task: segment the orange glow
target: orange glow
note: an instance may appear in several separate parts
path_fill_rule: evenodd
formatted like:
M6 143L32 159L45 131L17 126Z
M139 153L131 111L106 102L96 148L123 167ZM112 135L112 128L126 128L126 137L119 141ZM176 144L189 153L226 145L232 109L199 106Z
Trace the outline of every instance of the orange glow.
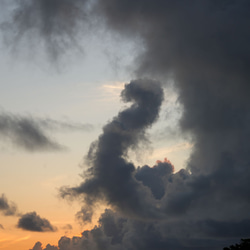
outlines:
M169 160L165 157L163 161L159 160L156 161L156 164L165 163L169 163L167 164L171 165L173 173L174 171L174 166L170 160Z

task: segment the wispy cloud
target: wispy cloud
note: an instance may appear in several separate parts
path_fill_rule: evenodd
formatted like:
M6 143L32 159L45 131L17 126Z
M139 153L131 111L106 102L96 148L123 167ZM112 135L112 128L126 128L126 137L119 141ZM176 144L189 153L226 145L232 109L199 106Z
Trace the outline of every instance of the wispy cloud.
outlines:
M5 31L5 41L10 45L9 41L15 41L12 45L14 49L20 46L27 48L26 45L35 46L33 45L39 46L41 50L46 50L48 58L54 62L59 58L74 44L74 49L78 54L82 52L82 48L81 45L75 37L84 34L83 30L87 33L87 29L83 28L88 24L84 21L88 18L87 15L88 4L84 5L89 1L74 0L74 1L63 0L57 1L59 0L48 1L39 0L37 1L26 1L19 4L18 0L13 2L20 6L17 8L10 8L11 10L8 16L9 18L2 23L1 29Z
M0 113L0 139L6 139L12 142L16 146L20 148L30 152L45 151L62 151L66 149L66 147L60 144L51 138L48 132L55 131L63 132L67 131L71 132L76 131L88 132L93 130L93 125L89 124L76 123L67 121L61 121L53 119L47 118L36 118L31 116L27 116L17 115L6 113Z
M13 242L14 243L27 240L31 238L30 237L32 236L28 235L20 238L15 239Z
M60 131L74 131L89 132L93 130L94 128L95 127L91 124L87 123L77 123L68 121L56 120L48 118L43 119L39 118L36 118L36 121L42 128L47 129L55 130Z
M10 203L4 194L2 194L2 196L0 198L0 212L1 212L6 216L12 216L17 215L17 207L15 203L11 202Z
M38 122L33 119L25 117L8 114L0 114L0 138L7 139L13 143L14 145L31 152L38 151L54 151L63 150L64 147L55 142L48 137L42 129Z

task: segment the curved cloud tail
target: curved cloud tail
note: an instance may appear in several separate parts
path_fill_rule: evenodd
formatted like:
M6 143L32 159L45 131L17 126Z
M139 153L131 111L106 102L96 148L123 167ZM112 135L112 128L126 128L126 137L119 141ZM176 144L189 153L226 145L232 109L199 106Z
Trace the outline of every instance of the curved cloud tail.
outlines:
M62 190L62 195L77 195L84 194L86 205L91 207L96 201L103 201L123 212L131 216L152 218L160 216L159 212L155 205L155 200L149 188L145 186L134 177L135 171L135 166L126 160L126 156L129 149L136 147L138 142L145 138L145 129L149 127L158 117L161 104L163 100L163 91L159 83L148 79L139 79L126 84L124 89L121 93L122 99L126 102L133 102L130 107L122 111L110 122L103 128L103 132L95 143L91 147L87 157L90 167L87 172L88 177L80 186ZM84 208L84 211L89 211L89 209Z

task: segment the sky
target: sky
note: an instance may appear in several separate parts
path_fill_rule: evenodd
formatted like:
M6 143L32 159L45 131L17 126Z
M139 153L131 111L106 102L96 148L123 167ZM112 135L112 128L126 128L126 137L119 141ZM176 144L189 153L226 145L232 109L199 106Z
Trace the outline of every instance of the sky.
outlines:
M2 0L0 4L0 73L0 160L0 249L7 250L145 250L149 249L192 250L218 250L250 236L249 195L250 159L248 138L250 134L249 93L250 38L249 33L250 18L249 13L250 5L249 1L179 0L21 0Z

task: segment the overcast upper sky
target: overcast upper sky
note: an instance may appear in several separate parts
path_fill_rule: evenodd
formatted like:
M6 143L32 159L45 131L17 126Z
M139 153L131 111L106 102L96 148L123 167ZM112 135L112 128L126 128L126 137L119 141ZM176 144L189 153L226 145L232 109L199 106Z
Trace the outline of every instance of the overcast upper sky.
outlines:
M144 250L148 249L193 250L220 250L250 235L249 196L250 158L248 140L250 133L249 93L250 39L249 31L250 21L248 1L180 0L22 0L2 0L1 4L0 33L1 40L0 79L0 145L1 165L0 188L0 249L41 250Z

